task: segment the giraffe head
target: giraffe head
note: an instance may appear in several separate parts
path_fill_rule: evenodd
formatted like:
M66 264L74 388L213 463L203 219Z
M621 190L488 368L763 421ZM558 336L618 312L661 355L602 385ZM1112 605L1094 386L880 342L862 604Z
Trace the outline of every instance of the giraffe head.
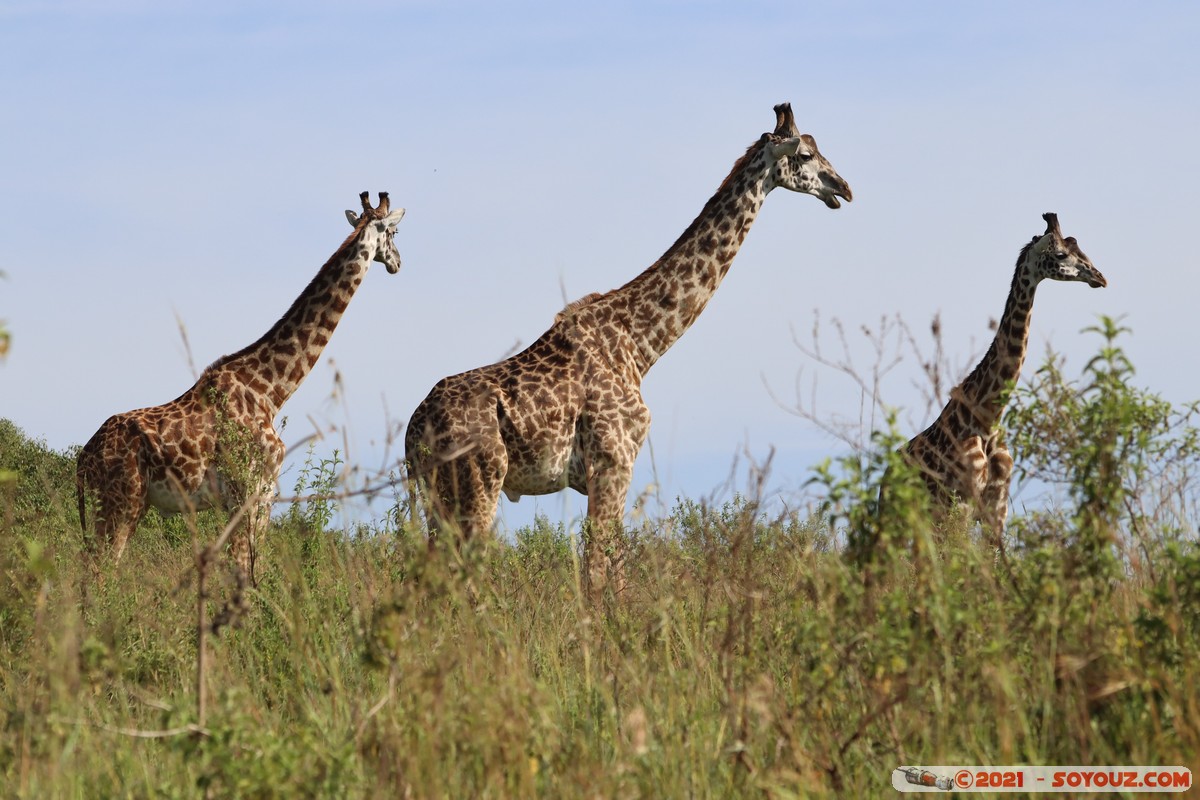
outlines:
M1022 251L1019 263L1031 274L1035 282L1045 279L1086 282L1093 289L1107 286L1106 278L1092 265L1090 260L1082 251L1073 237L1062 237L1056 213L1047 213L1042 215L1047 224L1046 232L1034 237Z
M782 103L774 107L777 119L775 130L762 136L766 156L771 162L768 183L768 190L777 186L793 191L810 194L820 199L832 210L840 207L839 197L848 202L852 201L852 193L848 184L834 169L826 158L820 153L814 138L810 135L800 133L795 123L790 103Z
M397 225L405 213L405 209L390 211L390 200L387 192L379 192L379 206L373 209L369 202L369 192L364 191L360 195L363 212L361 217L352 210L346 210L345 214L350 224L356 228L362 227L363 242L373 249L373 260L384 264L388 272L394 274L398 272L401 266L401 259L394 243L394 237Z

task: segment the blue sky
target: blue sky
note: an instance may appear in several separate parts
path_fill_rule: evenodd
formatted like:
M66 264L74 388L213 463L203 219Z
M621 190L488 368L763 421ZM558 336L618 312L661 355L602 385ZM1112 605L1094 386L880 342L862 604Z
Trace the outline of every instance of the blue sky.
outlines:
M1179 402L1200 397L1188 331L1198 282L1190 238L1197 214L1200 11L1188 3L568 3L66 2L0 2L0 164L0 316L13 332L12 351L0 370L0 413L57 448L84 442L111 413L168 401L193 382L176 319L183 321L197 368L256 339L281 314L342 239L359 190L386 190L409 211L396 238L405 268L368 275L316 369L288 405L286 440L337 427L320 448L340 447L368 472L387 460L383 441L441 376L493 362L539 336L566 300L620 285L654 261L692 220L747 145L773 125L772 105L785 100L855 192L855 203L833 213L810 197L773 193L713 303L643 384L654 422L632 493L657 485L652 515L671 505L676 494L708 498L727 480L734 457L775 455L770 487L783 501L798 502L811 465L846 446L788 410L798 381L821 417L859 418L863 397L845 375L817 363L796 346L819 319L844 323L859 367L870 370L870 348L858 329L899 313L925 344L930 318L940 313L950 362L965 372L984 349L1003 304L1017 252L1052 210L1109 279L1109 289L1049 283L1038 292L1027 376L1050 344L1080 367L1096 344L1078 332L1099 314L1122 315L1135 334L1125 342L1144 384ZM884 375L880 391L912 432L928 422L917 362L911 357ZM501 504L504 524L521 524L539 507L553 519L576 519L586 501L566 495Z

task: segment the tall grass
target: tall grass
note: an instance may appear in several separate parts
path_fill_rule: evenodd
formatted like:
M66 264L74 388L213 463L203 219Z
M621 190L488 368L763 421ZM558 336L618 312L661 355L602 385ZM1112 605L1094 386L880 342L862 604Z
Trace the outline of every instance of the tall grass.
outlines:
M933 528L921 513L920 498L877 514L878 478L894 461L886 432L874 447L831 462L814 473L821 512L768 517L750 495L718 506L682 499L668 517L630 531L629 595L596 611L582 599L575 533L543 519L506 540L432 551L400 513L350 535L326 530L333 511L325 494L279 514L259 552L260 578L248 615L210 641L204 726L197 727L194 544L219 534L225 520L216 513L189 520L146 518L122 562L81 600L85 576L72 482L73 453L55 452L0 421L0 763L0 795L16 797L891 797L890 773L901 764L1181 764L1196 769L1200 740L1200 551L1195 544L1190 417L1123 381L1100 381L1097 370L1125 369L1111 352L1072 382L1054 357L1014 402L1009 434L1019 458L1044 484L1066 481L1063 504L1014 516L1003 558L961 519ZM328 490L339 462L309 462L300 488ZM1050 412L1070 398L1092 430L1067 430ZM1165 424L1126 448L1127 434L1149 425L1148 408ZM230 591L217 570L211 604ZM1103 348L1119 350L1109 330Z

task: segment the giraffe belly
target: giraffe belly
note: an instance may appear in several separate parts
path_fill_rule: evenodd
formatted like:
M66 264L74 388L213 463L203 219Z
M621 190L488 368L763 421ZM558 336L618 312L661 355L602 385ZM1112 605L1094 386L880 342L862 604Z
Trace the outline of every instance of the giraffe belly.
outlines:
M168 478L150 482L147 488L147 503L165 514L175 514L188 511L209 509L220 506L226 485L215 468L209 468L196 486L190 486L186 483Z
M502 488L505 495L511 502L517 502L521 496L551 494L567 488L578 488L577 474L581 473L581 462L575 449L570 449L541 454L541 458L513 458L513 453L509 453L509 465Z

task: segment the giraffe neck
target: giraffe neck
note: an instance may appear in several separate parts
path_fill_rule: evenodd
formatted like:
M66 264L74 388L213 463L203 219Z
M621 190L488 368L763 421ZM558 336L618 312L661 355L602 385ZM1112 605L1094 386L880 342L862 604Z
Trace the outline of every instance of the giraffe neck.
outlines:
M319 358L351 299L364 278L371 262L372 251L363 233L365 226L360 225L325 264L277 322L260 338L245 348L216 362L207 372L233 373L236 381L258 396L259 403L274 416L303 381Z
M1022 262L1017 268L995 338L981 361L952 394L959 407L957 411L965 435L986 435L998 424L1006 403L1009 391L1018 378L1027 350L1031 314L1037 282Z
M720 285L757 215L768 191L767 178L769 164L762 141L752 146L734 166L731 172L698 216L661 258L633 280L609 295L618 320L633 340L637 367L642 377L694 322Z

